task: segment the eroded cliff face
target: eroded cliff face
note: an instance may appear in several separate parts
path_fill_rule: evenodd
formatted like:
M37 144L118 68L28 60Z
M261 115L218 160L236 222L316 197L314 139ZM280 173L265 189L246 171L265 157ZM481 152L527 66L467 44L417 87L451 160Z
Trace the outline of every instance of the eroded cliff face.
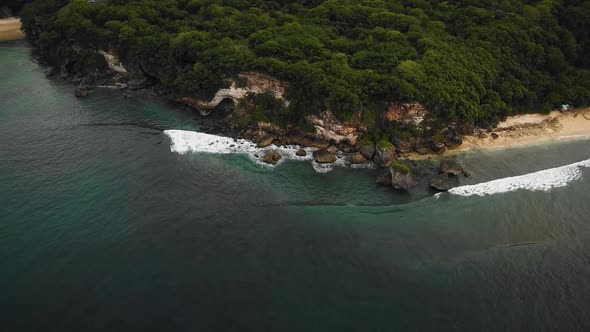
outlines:
M238 75L240 82L235 81L231 81L230 87L218 90L214 96L210 101L202 100L196 100L190 97L184 97L180 99L181 102L200 111L204 115L209 114L213 108L217 106L223 101L229 99L236 106L245 98L250 94L259 94L270 93L273 97L282 102L285 106L289 106L289 101L284 97L287 90L290 86L288 82L279 80L262 73L250 71L252 72L243 72Z
M97 52L102 55L107 63L108 67L113 71L120 74L127 74L128 72L127 70L120 61L116 54L112 51L108 51L100 50Z
M408 124L411 123L418 125L423 122L426 117L428 112L424 105L420 103L416 102L389 102L386 107L387 107L383 115L384 120L388 122L396 121Z
M358 138L362 133L366 132L366 126L355 120L344 122L339 121L330 111L320 113L319 115L311 115L307 117L307 120L315 127L316 133L320 138L337 143L347 142L352 145L355 145ZM356 118L360 118L360 116L355 116Z

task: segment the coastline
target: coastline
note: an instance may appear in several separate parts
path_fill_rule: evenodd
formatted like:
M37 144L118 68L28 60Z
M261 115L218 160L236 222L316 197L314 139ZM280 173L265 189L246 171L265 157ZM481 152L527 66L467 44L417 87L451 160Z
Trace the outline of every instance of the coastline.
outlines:
M590 139L590 107L563 112L559 111L553 111L548 114L527 114L511 116L497 125L491 132L478 135L464 135L462 144L458 147L447 151L441 155L431 154L421 155L417 153L410 153L405 156L412 160L439 159L443 157L465 152L472 152L490 150L497 150L509 148L520 147L570 140L585 139Z
M13 18L0 19L0 42L18 40L26 38L24 34L21 30L21 22L19 18Z

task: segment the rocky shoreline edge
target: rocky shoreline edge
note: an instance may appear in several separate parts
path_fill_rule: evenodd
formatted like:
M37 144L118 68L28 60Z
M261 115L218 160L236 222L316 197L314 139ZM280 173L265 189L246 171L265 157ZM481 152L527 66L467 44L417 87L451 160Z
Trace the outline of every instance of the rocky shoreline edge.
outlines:
M131 74L118 61L115 55L102 51L96 51L100 59L104 59L107 70L97 70L87 73L76 69L76 60L60 59L60 66L51 66L51 60L38 59L40 63L46 65L45 76L56 76L77 85L74 94L83 99L95 88L110 88L120 90L125 98L148 95L165 99L193 109L202 116L215 119L214 124L203 132L242 139L247 139L260 148L275 146L298 146L297 156L305 156L310 152L316 164L330 164L344 158L349 165L373 164L379 169L376 183L391 187L398 191L407 192L416 185L411 170L417 167L419 175L430 177L429 186L433 191L446 191L458 185L460 177L469 175L462 165L448 156L450 151L461 151L478 148L482 142L492 142L526 129L531 135L549 130L556 132L561 128L558 117L547 119L537 124L520 124L484 129L469 125L451 124L431 137L415 137L403 134L388 140L370 140L364 139L370 130L359 120L361 113L350 121L341 121L329 112L308 116L307 121L311 128L290 125L285 128L265 121L241 125L240 121L249 116L248 109L255 106L253 97L258 94L271 94L274 99L286 104L283 95L288 84L261 73L249 72L240 74L244 87L238 87L236 82L229 82L230 87L218 91L211 101L196 100L190 97L180 97L165 87L154 77L144 72ZM426 109L418 103L398 103L386 103L386 110L381 121L397 122L416 127L429 115ZM260 159L270 165L276 165L282 157L279 151L270 149ZM441 159L438 168L419 167L416 162L425 159ZM312 148L308 153L305 148Z

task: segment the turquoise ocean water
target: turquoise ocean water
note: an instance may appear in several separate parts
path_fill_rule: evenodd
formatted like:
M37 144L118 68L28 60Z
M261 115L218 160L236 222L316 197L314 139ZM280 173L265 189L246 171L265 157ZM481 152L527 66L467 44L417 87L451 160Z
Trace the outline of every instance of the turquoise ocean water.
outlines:
M255 164L247 155L232 154L172 153L170 138L162 132L169 129L199 131L201 120L191 112L148 97L125 99L119 92L98 88L86 99L75 99L70 83L44 77L42 67L32 61L30 48L23 42L0 43L0 325L4 331L522 331L590 330L590 170L586 164L567 166L590 159L590 142L583 140L459 155L473 175L461 185L475 185L498 179L487 186L465 187L462 193L434 196L422 187L405 196L374 184L375 170L339 168L318 174L308 162L288 161L273 169Z

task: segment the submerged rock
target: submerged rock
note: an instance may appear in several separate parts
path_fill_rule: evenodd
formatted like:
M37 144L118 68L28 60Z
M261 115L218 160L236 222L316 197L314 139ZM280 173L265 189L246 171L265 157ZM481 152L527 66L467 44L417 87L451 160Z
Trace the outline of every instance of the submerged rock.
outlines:
M313 152L313 156L315 161L319 163L332 163L336 161L336 156L325 149L320 149Z
M268 164L276 165L281 158L282 158L281 154L277 151L267 151L264 156L262 161Z
M87 96L89 92L87 88L84 86L80 86L76 89L75 94L75 96L79 98L83 98Z

